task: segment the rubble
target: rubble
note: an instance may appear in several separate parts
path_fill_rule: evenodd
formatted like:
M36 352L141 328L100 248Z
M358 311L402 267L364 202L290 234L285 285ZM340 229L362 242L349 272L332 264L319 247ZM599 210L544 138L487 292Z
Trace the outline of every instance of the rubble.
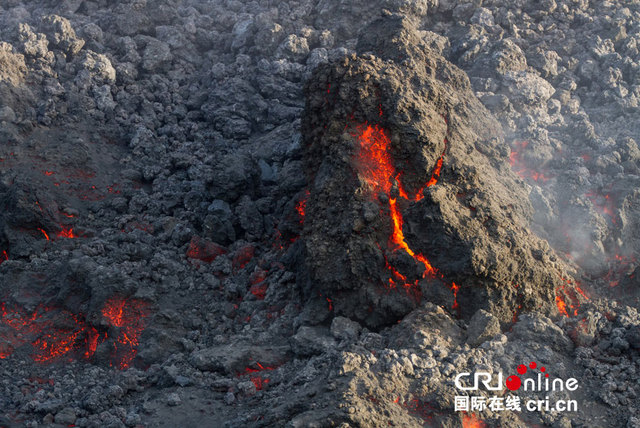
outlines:
M199 0L51 1L10 0L0 3L0 382L0 425L5 426L382 426L636 426L640 338L638 279L638 225L640 9L635 2L426 0L217 2ZM579 401L578 412L454 411L456 374L468 372L514 375L518 366L537 362L528 372L578 380L579 390L552 395ZM523 398L538 398L535 392L521 391Z

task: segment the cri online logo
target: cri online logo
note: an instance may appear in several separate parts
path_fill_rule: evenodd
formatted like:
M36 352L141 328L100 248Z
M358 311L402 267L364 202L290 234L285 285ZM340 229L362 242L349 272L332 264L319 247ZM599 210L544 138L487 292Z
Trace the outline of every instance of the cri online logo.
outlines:
M476 372L473 377L473 382L472 386L466 386L462 384L461 380L470 378L471 374L467 372L458 374L455 379L455 384L458 389L465 391L473 391L478 390L481 383L488 391L500 391L505 387L512 391L518 391L521 387L525 391L565 391L563 390L574 391L578 389L578 381L574 378L569 378L566 381L560 378L553 379L552 383L549 380L549 374L544 366L538 367L537 362L529 362L528 368L523 363L517 367L517 371L518 375L511 375L507 377L503 387L503 375L501 371L497 375L496 383L492 386L493 374L486 372ZM534 374L536 369L538 369L536 378L527 378L523 381L520 376L525 375L530 369Z

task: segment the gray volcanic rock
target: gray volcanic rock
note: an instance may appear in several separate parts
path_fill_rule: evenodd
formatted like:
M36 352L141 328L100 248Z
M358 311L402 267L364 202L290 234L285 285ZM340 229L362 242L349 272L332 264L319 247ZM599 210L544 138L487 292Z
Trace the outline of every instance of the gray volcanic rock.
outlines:
M640 5L637 1L537 0L281 0L277 1L195 0L2 0L0 8L0 426L212 426L216 427L333 426L459 427L470 424L472 412L489 427L619 427L639 425L640 297L640 153L636 142L640 133ZM518 366L536 361L553 379L576 377L580 388L547 395L577 400L578 412L454 411L457 373L513 374ZM546 393L518 391L522 400L544 398Z
M547 245L527 229L533 211L524 188L507 166L509 150L502 139L501 128L474 96L465 74L422 43L409 20L398 16L386 16L364 29L358 43L357 54L318 68L306 88L307 100L303 130L311 194L305 229L306 258L314 288L334 299L336 313L364 321L371 326L394 322L415 307L421 298L459 310L464 317L468 317L483 307L504 322L512 320L514 307L539 308L548 313L555 313L555 290L565 269ZM421 254L433 268L419 259Z

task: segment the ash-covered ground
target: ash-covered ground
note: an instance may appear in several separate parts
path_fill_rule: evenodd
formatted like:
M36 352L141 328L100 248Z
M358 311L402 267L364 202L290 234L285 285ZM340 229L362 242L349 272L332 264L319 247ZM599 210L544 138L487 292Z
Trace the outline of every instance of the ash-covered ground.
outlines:
M265 427L491 426L640 427L640 333L638 259L640 237L640 1L532 0L217 1L213 0L3 0L0 7L0 426L154 427L158 426ZM454 380L459 374L490 373L493 381L503 374L499 390L462 391ZM546 379L577 379L577 390L547 391L516 388L515 379ZM456 397L521 399L522 409L491 407L456 410ZM575 400L578 411L556 411L557 400ZM552 408L525 409L525 402L548 398Z

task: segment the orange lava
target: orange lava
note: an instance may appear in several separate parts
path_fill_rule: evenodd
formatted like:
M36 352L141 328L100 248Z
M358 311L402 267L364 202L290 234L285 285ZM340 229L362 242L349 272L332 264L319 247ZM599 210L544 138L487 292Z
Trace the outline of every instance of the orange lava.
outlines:
M580 306L580 300L578 295L582 296L585 300L589 300L589 299L585 292L579 287L579 283L576 281L572 281L566 278L560 278L567 284L560 287L556 290L556 305L560 313L568 318L570 312L574 315L578 315L578 309Z
M421 254L415 254L413 250L408 245L405 240L402 227L403 225L403 219L401 214L397 208L396 199L389 199L391 216L394 228L390 240L394 245L404 250L416 260L422 263L424 267L423 277L435 278L437 271L433 268L428 260Z
M464 414L462 417L462 424L463 428L482 428L486 427L486 424L474 414Z
M61 225L62 230L56 235L57 237L71 239L78 238L78 234L77 236L73 231L73 228L69 228L63 225Z
M453 291L454 297L454 302L452 306L452 309L456 310L459 309L459 305L457 301L457 295L459 290L459 286L453 282L451 287Z
M124 299L120 297L113 297L106 302L102 312L103 317L108 321L110 325L118 329L118 334L114 342L115 348L112 357L111 365L123 369L127 369L137 354L137 348L139 341L139 337L144 329L145 319L148 314L148 306L145 302L135 299Z
M51 239L50 238L46 231L44 229L40 228L37 229L43 234L47 241Z
M308 189L306 189L304 195L303 199L300 200L296 205L296 210L298 213L300 218L299 221L300 224L304 224L304 223L307 201L309 197L310 193Z
M360 178L368 185L372 194L384 193L389 197L391 192L394 180L397 184L399 196L409 201L418 201L422 199L424 188L436 185L440 177L445 152L439 158L429 181L411 197L405 189L400 180L402 173L396 171L390 151L391 142L386 131L377 125L365 124L356 126L357 133L358 149L354 159L354 162ZM403 229L403 217L398 206L397 198L389 198L389 207L392 224L392 232L389 238L389 246L395 249L402 249L418 262L424 266L422 278L435 278L441 276L424 255L413 251L405 240ZM386 268L390 271L391 275L388 281L390 288L396 288L396 282L402 282L404 287L417 289L418 281L412 284L407 282L407 278L386 262ZM454 283L450 286L454 294L454 308L458 309L457 296L459 286ZM445 150L448 142L445 138Z
M264 371L271 371L276 369L278 367L266 367L257 362L255 363L258 368L246 367L244 371L237 373L237 376L240 377L249 374L256 373ZM257 391L261 390L271 381L267 377L266 379L258 376L251 376L250 379L254 384Z
M563 298L558 294L556 296L556 304L559 312L566 317L568 317L567 307L565 302Z
M88 359L92 357L96 350L98 339L98 332L92 327L87 325L82 315L76 315L64 310L40 306L29 314L19 309L8 309L5 303L0 303L0 325L5 326L0 335L0 359L8 358L13 352L17 348L27 344L31 345L33 360L42 363L56 361L63 357L80 356ZM95 342L95 346L91 345Z
M359 148L356 158L357 167L360 175L371 188L372 193L377 193L382 192L388 195L391 190L391 178L396 176L395 171L389 151L390 140L386 132L376 124L373 126L366 124L357 127Z

